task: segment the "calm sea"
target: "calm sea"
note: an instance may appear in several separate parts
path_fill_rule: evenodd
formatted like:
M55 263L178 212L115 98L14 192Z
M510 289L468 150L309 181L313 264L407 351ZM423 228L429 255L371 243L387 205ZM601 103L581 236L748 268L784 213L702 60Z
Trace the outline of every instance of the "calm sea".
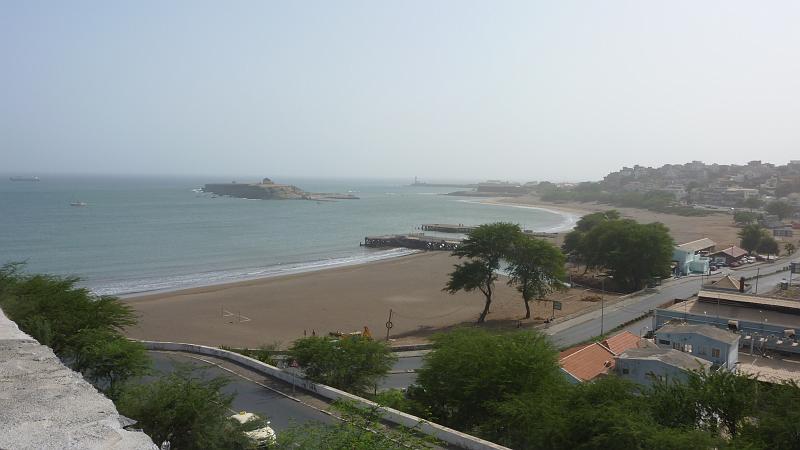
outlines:
M312 192L352 192L361 199L320 203L312 201L271 201L218 198L192 191L206 183L220 180L192 178L160 178L42 177L41 182L11 182L7 175L0 180L0 262L26 261L27 271L80 276L86 286L101 294L124 294L198 286L352 264L404 255L408 250L372 250L359 247L365 236L411 232L421 224L430 222L476 224L504 220L538 231L553 231L572 227L575 218L537 209L483 204L476 199L440 195L455 189L406 186L407 181L280 179ZM86 207L71 207L70 202L86 202Z

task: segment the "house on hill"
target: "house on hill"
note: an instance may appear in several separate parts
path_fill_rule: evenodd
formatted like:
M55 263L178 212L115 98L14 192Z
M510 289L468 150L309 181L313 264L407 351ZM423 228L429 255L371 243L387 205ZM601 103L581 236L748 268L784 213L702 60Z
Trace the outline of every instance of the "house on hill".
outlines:
M624 331L599 342L577 346L561 352L559 362L562 372L569 381L573 383L587 382L606 375L614 370L614 358L619 354L629 349L648 346L655 347L652 343L630 332Z

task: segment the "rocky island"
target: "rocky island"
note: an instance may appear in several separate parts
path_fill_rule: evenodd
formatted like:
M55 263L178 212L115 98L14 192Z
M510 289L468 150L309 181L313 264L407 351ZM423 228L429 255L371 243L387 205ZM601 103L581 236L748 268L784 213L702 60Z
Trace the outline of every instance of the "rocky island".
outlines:
M325 201L358 199L358 197L350 194L328 193L311 193L292 185L275 183L268 178L264 178L260 183L244 184L233 182L229 183L205 184L203 188L203 192L211 193L222 196L226 196L238 198L270 200L308 200Z

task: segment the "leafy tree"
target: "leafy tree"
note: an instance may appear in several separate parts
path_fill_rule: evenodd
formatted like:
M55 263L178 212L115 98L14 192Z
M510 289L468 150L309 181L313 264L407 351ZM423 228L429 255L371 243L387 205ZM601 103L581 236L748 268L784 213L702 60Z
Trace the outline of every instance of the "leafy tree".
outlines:
M763 400L759 403L759 407L756 411L756 421L745 421L744 426L741 431L741 441L750 445L754 448L800 450L800 387L795 381L782 384L775 384L761 387L767 391L762 394Z
M543 240L520 236L514 243L508 257L509 267L509 279L508 284L516 287L521 294L526 311L526 319L530 318L531 314L529 302L536 298L541 298L557 289L563 288L562 281L565 277L564 260L563 253L555 246Z
M771 236L768 234L764 234L759 241L757 249L759 253L770 255L776 255L780 252L778 242Z
M647 397L653 401L652 406L656 419L663 425L673 427L693 427L706 429L715 433L722 430L734 438L748 417L757 411L756 404L758 397L758 384L752 377L724 371L701 372L695 371L689 372L685 383L665 383L657 381Z
M791 255L795 253L797 249L796 248L794 244L790 243L785 243L784 248L785 251L787 255Z
M126 327L136 323L136 317L132 307L111 296L95 296L85 289L77 287L79 279L75 277L62 277L40 274L28 275L21 273L21 264L9 264L0 268L0 304L7 315L19 325L22 330L49 347L76 370L80 371L100 389L113 396L115 386L131 377L143 374L148 370L149 362L143 347L126 339L121 333Z
M313 336L299 339L295 341L288 351L288 356L296 361L310 380L328 385L357 394L363 394L373 389L378 380L386 376L396 359L391 350L385 343L362 337L356 336L337 339Z
M590 249L586 247L585 235L597 226L606 222L620 219L620 213L615 210L607 210L609 211L598 212L586 215L579 219L574 229L565 236L562 249L566 254L571 254L586 265L587 271L590 267Z
M19 325L21 329L45 345L51 347L56 354L63 354L68 349L71 337L84 329L100 329L117 333L126 327L136 323L136 317L132 308L113 297L107 296L95 297L86 289L77 287L78 277L60 277L40 274L24 275L12 266L4 266L4 271L0 276L0 282L3 286L0 302L6 314Z
M492 299L494 284L497 279L497 273L502 259L508 255L513 243L523 234L518 225L501 222L481 225L469 233L467 237L462 243L452 254L461 258L469 258L469 261L455 265L455 270L450 274L450 278L443 290L453 294L462 291L470 292L478 290L484 295L485 301L484 308L479 317L478 323L483 323L488 315Z
M630 290L640 289L645 281L653 278L668 276L674 244L667 228L662 223L641 224L627 219L607 221L596 226L584 237L584 247L587 263L592 266L605 268L619 288Z
M535 186L535 191L539 193L545 193L553 191L559 188L552 182L547 181L543 181L539 183Z
M448 333L435 335L432 339L433 351L425 356L423 367L418 371L417 387L409 390L410 397L428 409L432 421L467 431L479 426L491 416L498 402L511 398L524 392L535 393L555 389L566 382L559 370L555 351L544 336L537 332L518 332L503 334L494 334L478 329L459 329Z
M71 339L69 354L73 360L73 369L83 372L84 376L112 397L116 394L115 387L133 377L144 375L149 372L151 362L144 347L140 343L132 341L109 331L95 328L89 328L81 331Z
M194 374L189 367L180 367L175 372L144 384L127 384L122 390L116 405L120 413L137 421L139 427L157 443L169 441L173 449L235 449L250 448L254 445L247 436L243 434L241 425L229 419L233 396L221 392L228 382L227 378L221 377L205 380Z
M756 223L761 218L760 214L749 211L735 211L733 217L733 219L736 224L740 226L744 226Z
M770 214L776 215L782 220L786 218L791 217L794 212L794 207L787 202L780 200L775 200L766 205L765 210Z
M325 449L336 450L340 449L379 450L400 450L430 448L437 443L430 438L421 436L412 429L401 428L390 428L380 424L381 416L380 410L362 410L351 404L344 402L335 402L333 408L344 420L334 425L325 425L314 423L294 426L278 434L276 445L270 447L276 449L309 450Z
M746 226L739 231L738 236L740 239L740 246L751 254L758 249L759 242L760 242L763 235L763 230L758 224L752 224Z
M751 210L760 208L764 203L760 198L756 197L748 197L742 201L742 206L747 208Z

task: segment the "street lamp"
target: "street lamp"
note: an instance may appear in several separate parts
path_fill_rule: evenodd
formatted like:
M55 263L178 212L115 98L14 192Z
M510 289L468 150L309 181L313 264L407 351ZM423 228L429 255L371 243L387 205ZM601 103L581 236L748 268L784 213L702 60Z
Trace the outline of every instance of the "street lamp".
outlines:
M605 292L604 285L605 277L601 277L601 330L600 335L601 337L604 333L604 300Z

